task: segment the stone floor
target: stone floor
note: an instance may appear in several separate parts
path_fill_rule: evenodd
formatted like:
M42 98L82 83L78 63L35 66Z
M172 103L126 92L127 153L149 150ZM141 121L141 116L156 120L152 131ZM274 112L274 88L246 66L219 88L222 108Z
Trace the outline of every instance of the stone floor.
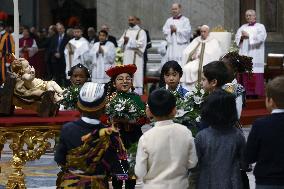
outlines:
M24 172L26 176L25 181L26 179L27 188L32 189L50 189L55 188L56 175L59 170L57 164L54 162L52 153L45 154L47 155L42 156L40 160L37 160L32 162L28 162L24 169ZM0 174L0 189L4 189L6 187L4 187L7 182L7 177L11 172L11 168L9 162L9 161L11 157L11 153L7 145L5 145L4 150L3 150L1 159L0 164L2 172ZM250 181L251 189L255 189L254 181L254 177L251 172L248 174ZM142 185L141 181L139 181L138 180L136 189L140 189ZM244 131L245 135L247 136L249 132L249 128L245 128Z

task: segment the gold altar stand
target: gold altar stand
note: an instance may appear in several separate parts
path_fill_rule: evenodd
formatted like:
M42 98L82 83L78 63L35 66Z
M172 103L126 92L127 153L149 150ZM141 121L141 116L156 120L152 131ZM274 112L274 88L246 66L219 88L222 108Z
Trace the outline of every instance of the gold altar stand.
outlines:
M51 145L48 139L55 139L55 136L59 134L60 131L63 124L67 122L72 121L79 119L80 115L78 111L60 111L56 117L48 117L46 118L38 117L36 112L34 112L27 110L15 110L14 116L10 117L0 117L0 160L1 158L1 153L4 147L5 143L9 143L9 148L12 150L13 154L11 161L13 172L9 175L6 189L12 189L17 188L22 189L26 188L25 182L24 178L25 176L22 170L27 161L33 161L40 158L51 146ZM0 171L1 173L1 166Z

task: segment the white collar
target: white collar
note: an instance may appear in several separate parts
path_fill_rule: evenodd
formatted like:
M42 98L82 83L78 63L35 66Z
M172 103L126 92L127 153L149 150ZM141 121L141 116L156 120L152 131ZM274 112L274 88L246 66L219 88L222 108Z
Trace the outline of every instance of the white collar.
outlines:
M180 19L182 16L181 12L180 14L178 14L177 16L173 16L170 18L174 19L179 17Z
M81 37L77 40L74 38L73 38L69 41L74 41L78 42L87 41L88 43L87 39L83 38L85 37Z
M180 84L178 84L175 91L178 91L180 87ZM167 84L166 83L166 88L168 91L169 88Z
M139 30L141 28L137 25L133 26L135 27L129 27L129 30Z
M98 42L92 41L95 43L93 44L98 44L99 46L100 42L101 41L96 41ZM113 43L112 42L108 41L106 41L105 45L109 43ZM90 41L90 43L91 43L91 42Z
M100 124L100 121L99 120L86 117L81 117L81 119L85 122L89 124Z
M213 39L215 39L211 37L210 32L209 35L204 41L201 37L200 35L197 39L199 42L203 42L204 43L208 42Z
M271 113L271 114L278 113L284 113L284 109L273 109Z
M173 120L169 119L171 120L168 120L158 121L153 124L156 126L163 126L167 125L174 124Z

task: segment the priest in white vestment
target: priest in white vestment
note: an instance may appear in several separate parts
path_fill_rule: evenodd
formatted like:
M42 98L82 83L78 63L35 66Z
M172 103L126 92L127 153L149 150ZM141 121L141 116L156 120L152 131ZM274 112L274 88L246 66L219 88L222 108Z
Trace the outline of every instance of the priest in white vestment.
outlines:
M246 18L247 24L242 25L238 30L235 37L235 41L239 48L239 54L252 57L253 65L253 75L249 77L247 74L243 74L243 84L246 89L247 95L251 95L264 96L264 80L263 76L264 70L264 64L265 42L267 35L266 30L263 24L256 23L256 14L254 10L246 10Z
M172 14L172 17L168 18L166 22L163 27L163 32L167 42L167 46L166 61L176 60L183 68L182 59L182 53L184 49L188 46L190 40L190 36L191 28L189 19L181 14L181 5L175 2L172 6L171 10Z
M219 60L219 59L222 54L221 47L219 43L219 41L214 38L210 37L210 33L209 32L210 28L206 25L203 25L200 30L202 35L198 37L193 40L183 52L183 56L182 61L184 65L183 68L183 76L181 80L183 84L189 91L193 90L194 87L197 82L200 83L201 79L202 68L207 64L213 61Z
M134 75L133 85L135 88L135 92L141 95L143 94L143 82L144 78L143 74L144 60L144 53L147 43L147 41L146 32L137 25L136 24L136 20L134 16L129 16L128 20L129 26L129 28L125 31L121 37L118 42L118 46L122 49L124 53L123 60L123 64L125 65L130 64L134 64L137 66L137 70Z
M66 46L64 51L66 63L66 70L67 79L69 79L68 73L72 67L80 63L89 69L90 69L90 65L86 65L85 57L86 57L89 50L89 42L83 37L82 36L82 32L81 28L77 27L75 27L73 31L74 31L74 38L69 41Z
M91 77L92 82L101 83L106 83L110 81L110 77L107 75L105 71L107 70L114 64L116 51L115 47L113 43L109 41L107 41L108 33L107 31L103 30L102 29L99 33L99 42L96 42L90 50L90 55L92 58L92 79Z

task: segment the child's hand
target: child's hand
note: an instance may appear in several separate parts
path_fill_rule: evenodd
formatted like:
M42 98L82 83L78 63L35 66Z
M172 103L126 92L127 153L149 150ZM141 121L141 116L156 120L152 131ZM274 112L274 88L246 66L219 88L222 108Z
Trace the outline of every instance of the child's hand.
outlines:
M81 137L81 141L84 142L88 141L91 137L91 133L88 134Z

